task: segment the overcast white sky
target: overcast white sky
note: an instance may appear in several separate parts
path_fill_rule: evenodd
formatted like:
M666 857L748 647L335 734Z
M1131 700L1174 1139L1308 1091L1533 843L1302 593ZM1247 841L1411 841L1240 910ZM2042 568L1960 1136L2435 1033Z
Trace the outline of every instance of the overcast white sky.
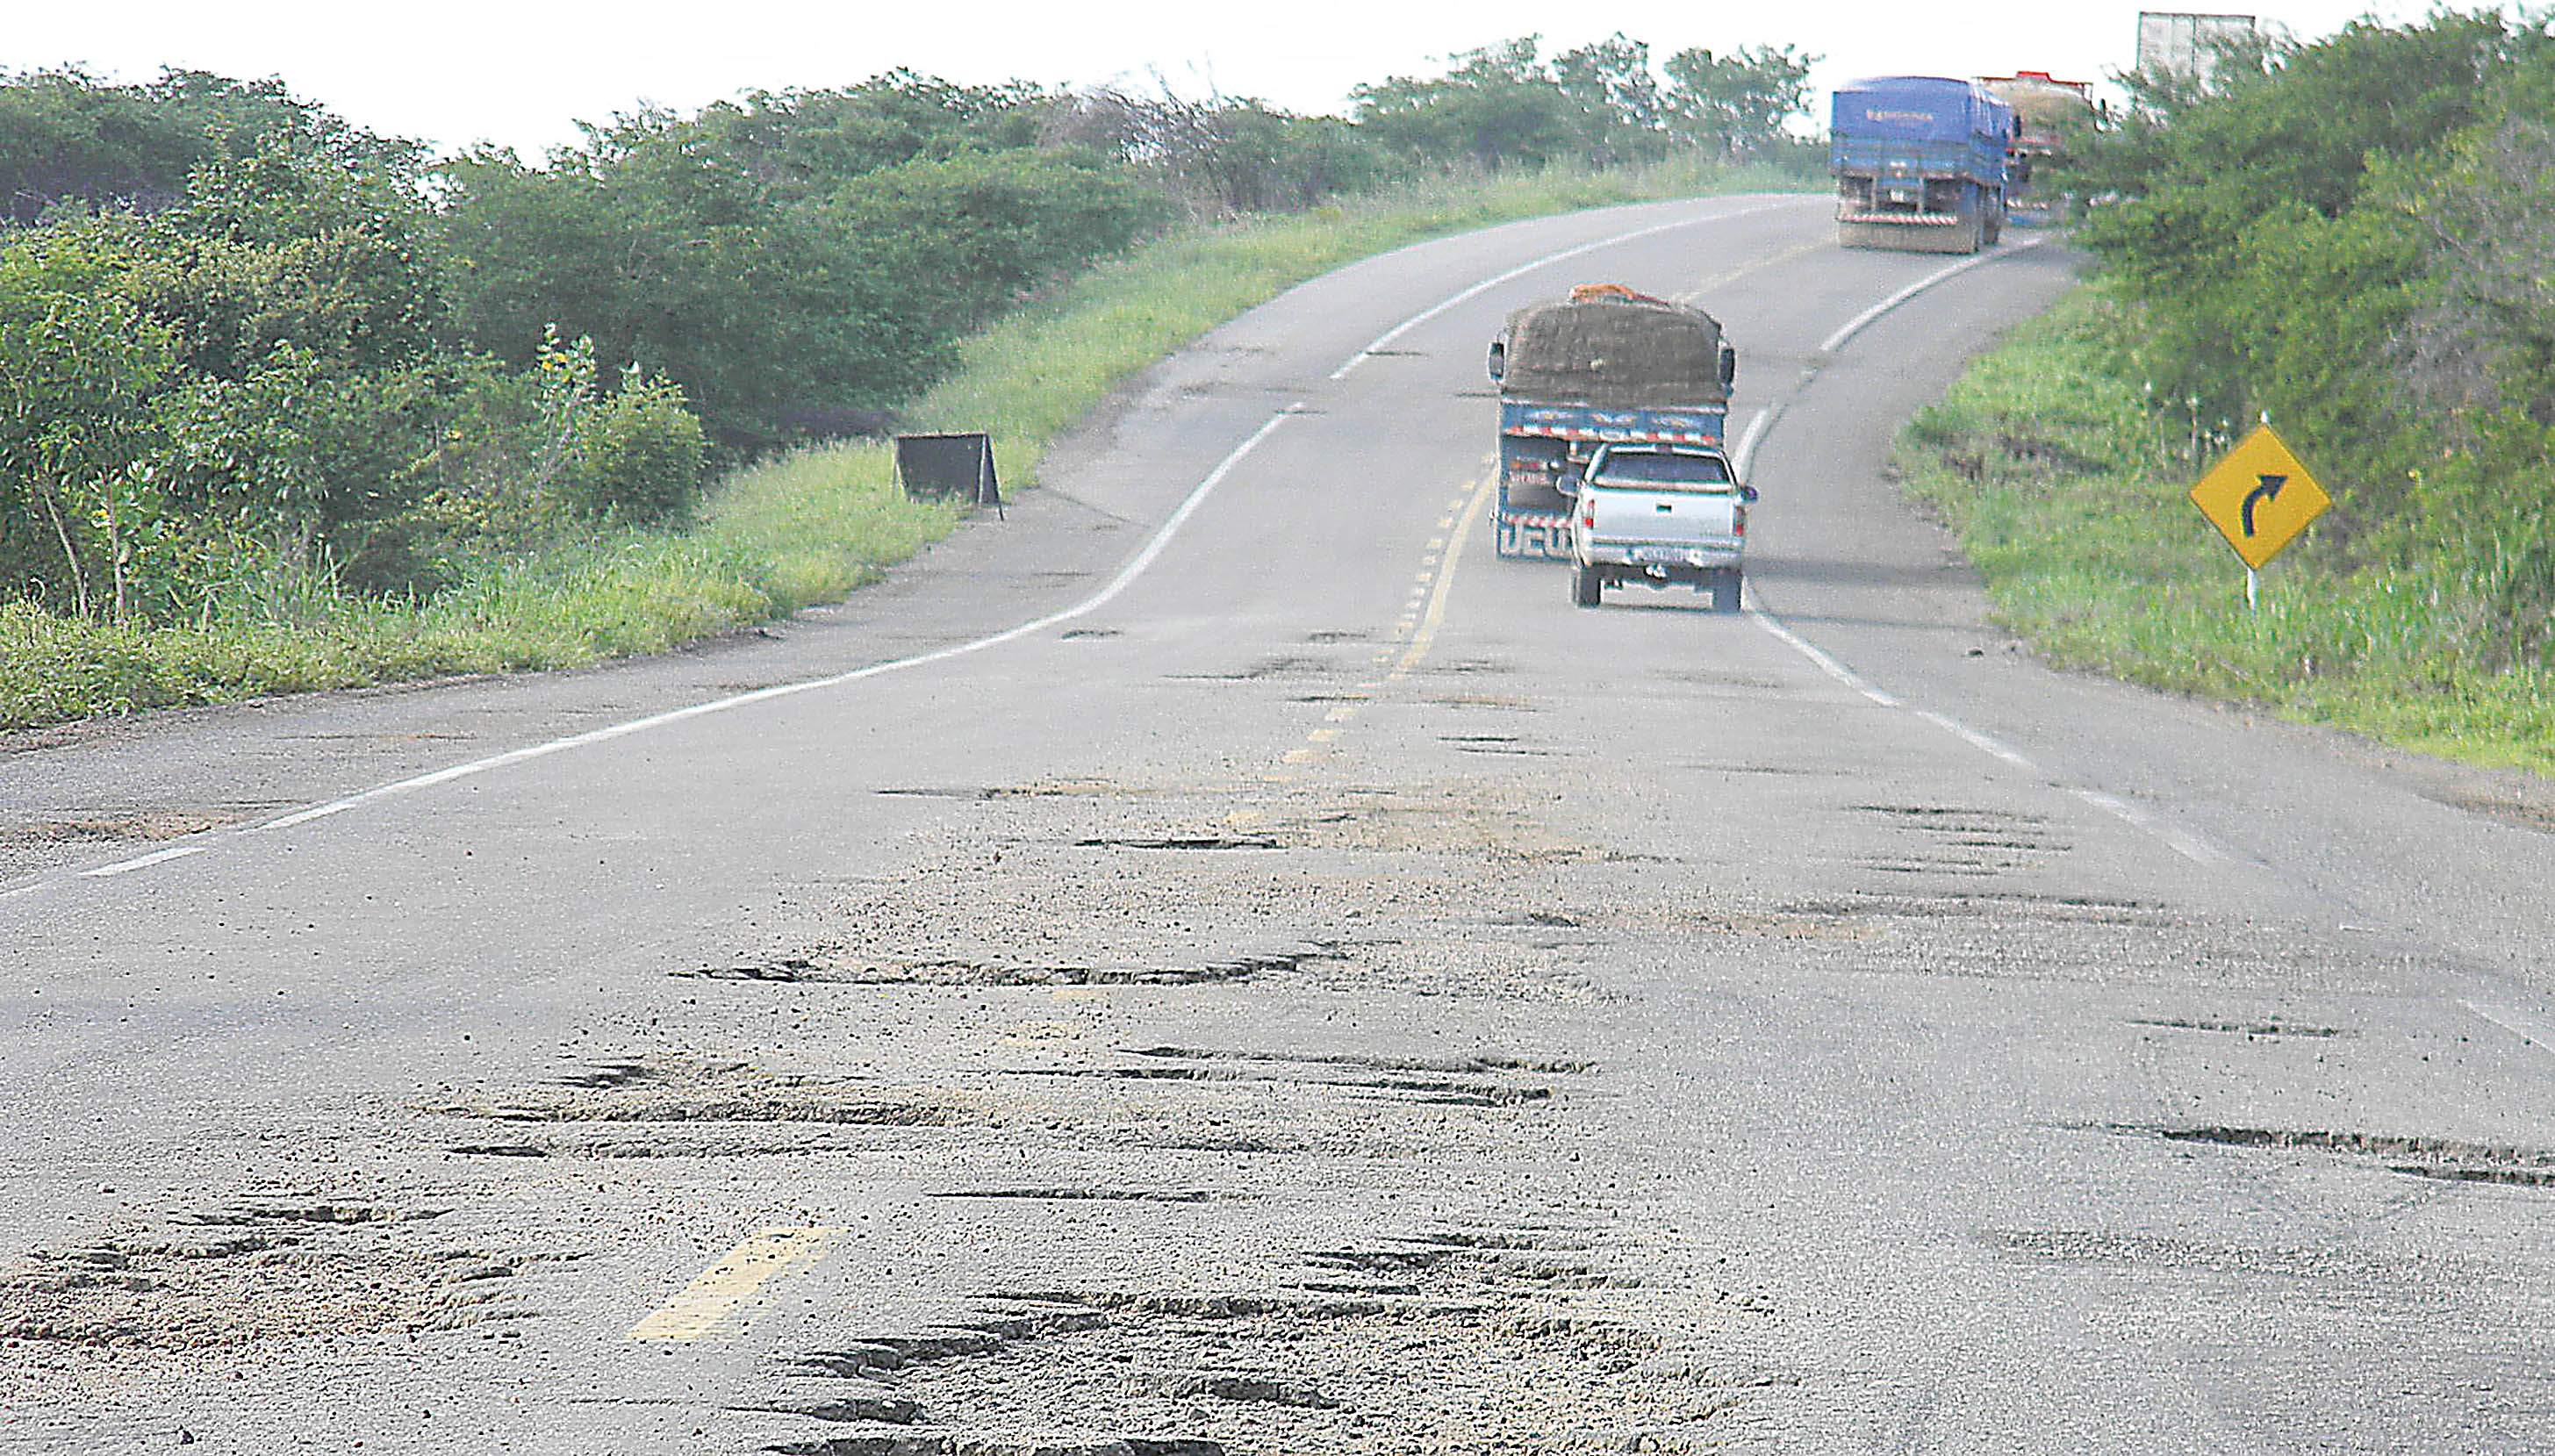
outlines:
M246 77L273 76L364 127L452 149L485 138L534 155L575 137L574 120L602 120L646 100L686 111L746 89L842 86L898 65L976 84L1020 77L1048 84L1151 84L1156 72L1183 95L1256 96L1296 112L1345 111L1353 85L1395 74L1433 74L1451 54L1521 35L1541 34L1549 54L1623 31L1662 57L1681 49L1789 45L1825 58L1812 78L1821 88L1871 73L1998 74L2028 67L2095 81L2132 64L2137 11L2171 4L2073 0L1959 0L1933 4L1831 0L1636 0L1605 6L1474 0L1459 4L1348 4L1333 0L1146 0L1117 4L731 0L721 3L453 0L419 6L366 5L360 0L14 0L0 21L0 68L22 70L75 63L113 79L147 80L169 65ZM2429 5L2373 0L2187 6L2253 13L2311 39L2366 13L2396 22L2428 13Z

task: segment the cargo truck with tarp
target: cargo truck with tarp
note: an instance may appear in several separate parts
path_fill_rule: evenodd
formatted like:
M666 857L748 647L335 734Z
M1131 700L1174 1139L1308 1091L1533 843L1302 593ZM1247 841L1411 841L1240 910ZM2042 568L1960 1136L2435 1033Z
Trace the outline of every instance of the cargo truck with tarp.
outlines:
M2016 133L2009 148L2005 198L2008 221L2020 225L2046 225L2063 221L2068 202L2062 188L2071 139L2092 131L2100 115L2090 82L2062 80L2047 71L2020 70L2009 76L1981 76L1978 81L2013 109Z
M1857 81L1834 92L1830 128L1831 171L1836 181L1839 241L1846 247L1970 254L1996 242L2004 224L2008 156L2017 133L2012 107L1974 81L1932 76L1886 76Z
M1500 387L1497 550L1501 556L1572 558L1572 496L1588 462L1603 444L1653 444L1721 448L1736 358L1716 319L1705 310L1641 294L1618 284L1577 287L1567 299L1518 309L1490 348L1490 372Z

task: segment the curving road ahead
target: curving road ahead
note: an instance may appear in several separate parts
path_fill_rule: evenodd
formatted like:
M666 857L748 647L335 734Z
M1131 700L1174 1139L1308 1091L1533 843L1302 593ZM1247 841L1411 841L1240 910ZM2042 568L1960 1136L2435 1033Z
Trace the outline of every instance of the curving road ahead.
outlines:
M2046 669L1989 624L1973 577L1883 478L1890 434L1979 348L2069 283L2060 248L2011 245L1977 265L1834 249L1825 198L1762 195L1616 209L1507 226L1376 258L1294 290L1157 369L1050 461L1048 486L841 606L687 654L579 673L288 700L19 736L0 745L0 1449L630 1452L2515 1451L2555 1448L2555 815L2545 789ZM1508 309L1594 278L1699 299L1732 330L1756 483L1749 613L1632 589L1578 611L1559 568L1490 555L1483 343Z

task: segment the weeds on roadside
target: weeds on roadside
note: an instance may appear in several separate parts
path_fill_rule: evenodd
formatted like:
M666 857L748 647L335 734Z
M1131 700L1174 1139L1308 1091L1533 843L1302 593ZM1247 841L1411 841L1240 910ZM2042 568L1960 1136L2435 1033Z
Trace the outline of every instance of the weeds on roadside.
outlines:
M2402 747L2485 764L2555 772L2555 673L2542 665L2494 663L2478 656L2450 619L2469 592L2446 558L2355 565L2319 553L2310 538L2264 568L2258 610L2245 608L2242 565L2186 497L2204 466L2144 399L2129 354L2135 321L2099 288L2086 288L2014 332L1904 429L1896 458L1908 493L1945 519L1982 574L2000 618L2053 662L2171 690L2261 705L2300 720L2358 731Z

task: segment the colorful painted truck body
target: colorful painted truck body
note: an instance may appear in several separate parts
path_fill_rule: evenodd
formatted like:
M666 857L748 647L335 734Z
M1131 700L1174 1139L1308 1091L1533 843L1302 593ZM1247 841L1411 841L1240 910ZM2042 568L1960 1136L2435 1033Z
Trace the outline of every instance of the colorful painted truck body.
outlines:
M1924 76L1889 76L1857 81L1833 93L1831 128L1831 171L1836 181L1839 241L1846 247L1970 254L1996 242L2004 224L2009 151L2016 137L2015 111L1987 88L1971 80Z
M1519 309L1491 348L1491 372L1501 386L1497 549L1500 556L1568 559L1572 556L1572 497L1576 480L1601 444L1721 445L1736 359L1712 314L1614 285L1593 285L1575 289L1568 300Z

